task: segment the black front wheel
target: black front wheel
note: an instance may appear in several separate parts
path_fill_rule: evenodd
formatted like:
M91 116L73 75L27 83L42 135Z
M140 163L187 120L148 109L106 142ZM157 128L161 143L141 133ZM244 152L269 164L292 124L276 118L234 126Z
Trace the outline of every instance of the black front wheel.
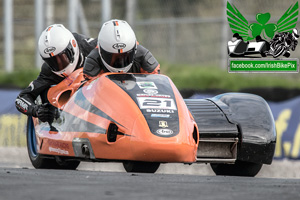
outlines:
M262 52L261 55L262 57L266 57L268 55L264 52Z
M52 157L43 157L43 155L39 154L38 151L36 136L32 117L28 116L27 127L27 132L26 136L27 140L27 148L29 157L32 164L36 169L66 169L75 170L78 166L80 163L80 161L65 161L61 158L59 157L55 158L54 156Z
M159 167L160 165L160 163L154 162L150 162L132 161L124 161L123 163L124 169L125 167L126 172L141 173L155 173Z
M263 164L255 163L248 162L242 161L237 160L234 164L214 164L212 163L210 164L212 169L215 173L216 175L231 176L240 176L253 177L257 175L261 168Z

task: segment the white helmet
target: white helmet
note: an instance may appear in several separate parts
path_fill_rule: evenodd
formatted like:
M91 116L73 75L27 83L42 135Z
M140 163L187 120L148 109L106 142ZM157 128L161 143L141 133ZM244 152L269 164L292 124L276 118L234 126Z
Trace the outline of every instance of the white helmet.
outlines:
M38 46L40 54L42 58L51 68L54 73L60 76L65 77L71 74L75 69L79 59L79 49L78 44L72 33L61 24L55 24L46 28L42 33L39 39Z
M126 21L114 19L104 23L99 33L98 40L98 47L100 56L103 63L107 69L111 72L128 72L132 66L133 62L134 56L136 52L137 45L135 33L130 26Z

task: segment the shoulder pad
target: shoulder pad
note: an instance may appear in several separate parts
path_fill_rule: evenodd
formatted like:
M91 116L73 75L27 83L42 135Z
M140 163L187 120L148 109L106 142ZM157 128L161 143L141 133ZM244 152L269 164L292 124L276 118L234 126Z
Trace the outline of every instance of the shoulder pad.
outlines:
M140 45L138 45L137 50L136 56L136 60L141 66L145 71L150 72L150 73L154 71L159 64L158 62L149 50Z

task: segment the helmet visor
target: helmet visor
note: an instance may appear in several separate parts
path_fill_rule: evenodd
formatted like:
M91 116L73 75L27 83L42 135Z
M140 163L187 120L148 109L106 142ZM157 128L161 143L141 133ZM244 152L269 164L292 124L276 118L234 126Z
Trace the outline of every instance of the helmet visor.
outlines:
M50 55L50 58L43 58L44 61L50 66L53 71L60 71L64 69L71 63L74 61L74 51L72 47L71 43L69 43L65 50L64 50L60 53L59 54L54 56Z
M127 66L132 63L134 58L135 52L135 47L134 47L130 50L126 52L122 53L113 53L105 51L104 49L100 47L100 52L103 59L106 63L112 67L117 69L126 67Z

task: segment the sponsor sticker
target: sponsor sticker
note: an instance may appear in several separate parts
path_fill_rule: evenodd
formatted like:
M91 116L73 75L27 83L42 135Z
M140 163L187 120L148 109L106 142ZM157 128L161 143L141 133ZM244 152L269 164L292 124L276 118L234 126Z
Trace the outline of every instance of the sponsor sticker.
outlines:
M28 104L20 99L16 99L16 101L17 105L25 111L29 110L28 109Z
M154 82L137 82L137 86L138 85L140 89L157 89L157 88Z
M119 49L124 49L126 46L126 44L122 43L116 43L112 46L114 49L121 50Z
M46 54L54 53L53 52L57 49L54 47L49 47L45 49L44 52Z
M168 126L167 121L159 121L159 127L163 128L167 128Z
M174 110L162 109L146 109L146 112L151 113L172 113L170 114L174 113Z
M156 132L157 134L165 136L172 135L173 133L173 131L169 129L158 129Z
M76 47L76 42L73 38L72 43L73 47Z
M169 98L172 96L168 95L154 94L137 94L137 97L152 97L165 98Z
M139 105L140 109L146 109L151 108L160 109L177 110L174 99L157 98L147 97L137 97L137 98Z
M49 151L52 152L54 152L60 154L69 155L69 151L58 148L49 147Z
M151 114L151 117L156 118L170 118L170 115L168 114Z
M68 143L64 143L59 141L52 140L48 140L49 147L50 146L57 148L64 149L69 149L69 144Z
M158 91L153 89L144 89L143 92L147 94L153 95L158 93Z

